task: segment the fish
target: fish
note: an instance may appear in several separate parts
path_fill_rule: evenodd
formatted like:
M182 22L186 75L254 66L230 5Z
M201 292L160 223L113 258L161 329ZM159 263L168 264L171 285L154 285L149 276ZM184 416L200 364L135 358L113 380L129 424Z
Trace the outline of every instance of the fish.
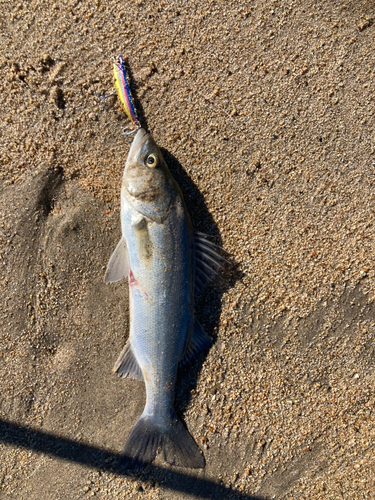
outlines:
M150 134L141 127L135 134L126 162L121 187L121 218L122 236L109 260L104 278L105 283L112 283L127 277L129 286L130 334L127 342L115 364L113 371L121 377L127 377L144 382L146 390L146 403L142 414L130 434L121 453L123 467L130 468L154 461L160 447L166 463L189 468L201 468L205 466L205 460L195 441L176 414L174 407L174 395L178 366L187 363L198 353L209 349L212 341L194 315L194 298L219 271L226 264L217 247L206 234L194 232L181 190L171 174L158 146Z

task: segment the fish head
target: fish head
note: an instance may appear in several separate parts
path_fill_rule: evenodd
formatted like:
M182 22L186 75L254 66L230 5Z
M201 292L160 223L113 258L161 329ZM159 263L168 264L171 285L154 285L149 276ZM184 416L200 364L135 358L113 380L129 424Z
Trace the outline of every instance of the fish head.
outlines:
M129 152L125 167L122 184L122 194L133 208L141 214L155 222L161 223L166 217L174 197L176 193L173 179L158 147L151 135L142 128L137 131Z

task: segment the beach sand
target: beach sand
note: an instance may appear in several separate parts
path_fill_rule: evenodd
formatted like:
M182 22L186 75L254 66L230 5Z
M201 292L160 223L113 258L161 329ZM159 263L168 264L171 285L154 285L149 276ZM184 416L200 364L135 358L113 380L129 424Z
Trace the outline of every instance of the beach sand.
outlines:
M0 44L0 224L1 231L0 428L0 498L33 500L98 498L181 499L193 498L362 499L375 498L374 467L375 208L374 79L375 7L371 1L169 1L63 1L54 3L36 0L31 2L1 2ZM145 395L142 383L116 378L111 369L129 334L127 282L104 286L103 275L108 260L120 237L120 185L129 145L120 133L129 123L116 96L100 105L100 97L113 88L111 56L127 56L141 121L155 138L184 194L195 230L208 233L231 255L233 266L197 300L197 315L214 341L210 352L180 372L175 407L205 455L206 469L194 471L167 466L160 457L145 470L129 474L118 471L116 458L143 408Z

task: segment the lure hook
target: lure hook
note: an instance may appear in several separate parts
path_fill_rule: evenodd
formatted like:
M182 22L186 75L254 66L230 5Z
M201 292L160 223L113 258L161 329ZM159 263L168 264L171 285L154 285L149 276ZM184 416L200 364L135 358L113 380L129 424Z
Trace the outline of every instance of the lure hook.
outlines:
M114 88L113 90L110 94L100 95L98 92L97 95L95 97L96 99L100 99L99 104L102 109L104 109L104 105L103 104L104 100L105 100L110 97L117 94L116 90Z
M141 127L140 123L138 121L136 128L131 130L129 130L129 126L127 126L123 129L122 134L123 135L126 137L128 143L130 144L132 142L128 139L130 139L132 135L136 133Z

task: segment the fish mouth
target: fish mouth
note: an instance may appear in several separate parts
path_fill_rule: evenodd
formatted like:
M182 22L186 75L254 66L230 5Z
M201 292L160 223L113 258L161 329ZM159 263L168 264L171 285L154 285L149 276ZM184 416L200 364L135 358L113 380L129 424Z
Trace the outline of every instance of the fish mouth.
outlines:
M138 151L142 143L144 138L147 134L145 130L142 128L140 128L135 135L127 158L132 159Z

